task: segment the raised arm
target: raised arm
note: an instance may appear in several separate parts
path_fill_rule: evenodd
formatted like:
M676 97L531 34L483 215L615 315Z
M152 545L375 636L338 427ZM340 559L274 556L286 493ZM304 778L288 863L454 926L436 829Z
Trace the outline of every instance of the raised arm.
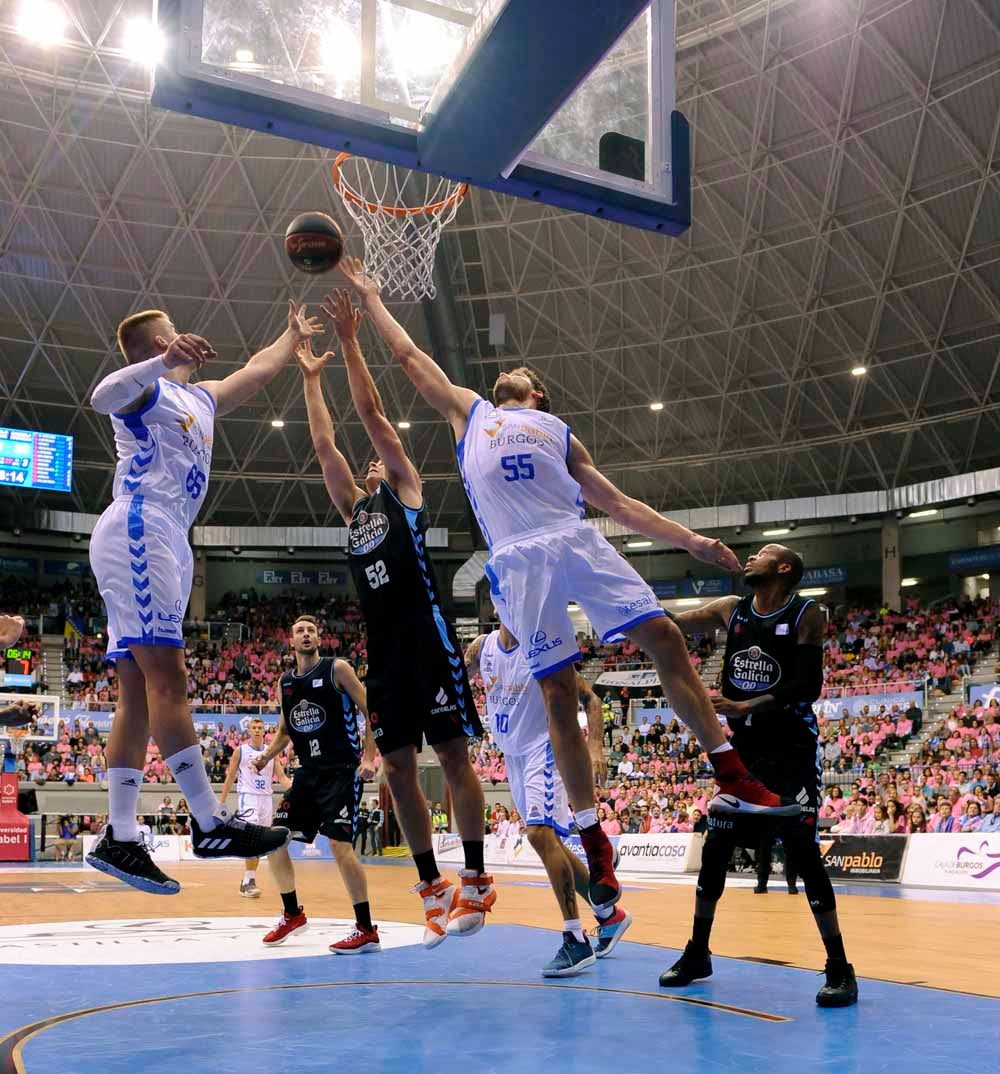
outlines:
M375 451L385 467L390 482L402 500L410 506L416 507L422 503L422 486L418 472L409 458L395 428L386 416L380 395L363 356L357 334L361 319L361 311L352 305L350 295L345 291L335 291L324 300L323 308L331 317L343 351L352 401Z
M321 356L314 355L311 340L303 340L296 351L296 358L303 375L303 387L310 433L328 493L346 523L350 523L355 503L366 494L357 486L346 458L336 446L332 418L324 398L322 384L322 371L333 356L333 352L326 352Z
M717 599L701 607L678 613L673 613L674 620L685 634L711 633L718 629L726 629L733 610L740 600L736 595Z
M741 568L736 554L723 543L693 532L686 527L662 516L647 505L625 494L598 470L587 450L575 436L571 436L568 463L569 470L581 487L585 500L631 531L685 550L695 559L718 566L727 571L735 572Z
M94 389L91 396L91 405L96 412L103 414L126 413L141 407L153 394L158 380L179 366L188 365L197 370L216 353L201 336L182 333L169 342L164 337L156 336L154 343L163 350L157 356L128 365L105 376Z
M464 435L468 415L478 396L471 390L454 385L431 357L419 349L405 330L385 307L380 298L378 282L365 274L363 265L359 259L344 256L338 267L346 280L354 289L377 331L420 394L430 406L450 422L458 439Z
M200 382L202 386L215 398L217 414L225 414L243 404L274 378L292 359L300 343L323 331L323 326L317 319L308 317L304 305L297 308L290 300L288 314L288 328L274 342L251 357L245 366L221 380Z

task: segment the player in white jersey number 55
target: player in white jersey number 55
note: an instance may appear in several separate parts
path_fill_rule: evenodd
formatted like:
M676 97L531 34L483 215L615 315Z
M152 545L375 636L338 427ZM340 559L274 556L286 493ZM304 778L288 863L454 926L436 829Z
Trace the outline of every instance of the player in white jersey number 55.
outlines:
M693 557L734 572L741 567L734 553L721 542L696 534L620 491L597 468L584 446L550 410L549 397L536 373L524 367L499 374L490 403L471 390L452 384L440 367L416 346L380 300L378 283L366 276L359 261L344 257L339 269L361 296L369 318L423 398L450 422L457 438L459 465L469 500L492 553L486 569L500 621L526 646L525 658L544 695L553 752L577 820L590 871L592 904L616 903L622 891L614 874L612 846L597 822L590 760L577 720L578 698L573 664L580 658L566 604L577 601L605 643L629 638L652 657L665 694L709 754L722 792L712 801L714 810L795 814L801 807L777 797L751 777L727 741L703 683L692 667L680 629L664 613L650 587L594 528L583 524L584 501L605 512L628 530L687 550Z
M127 366L105 377L91 393L94 410L111 416L118 458L111 502L96 525L90 544L91 564L108 612L108 661L116 663L120 695L107 747L110 819L102 838L88 856L88 864L146 892L175 895L180 886L156 866L138 835L136 812L149 736L157 743L191 809L193 850L196 856L254 858L270 854L287 842L289 830L254 824L219 808L205 769L189 709L182 623L190 595L193 562L187 534L205 498L209 478L215 417L241 406L293 359L296 346L323 329L320 323L289 302L287 328L278 339L225 378L192 385L189 380L216 352L201 336L178 333L166 312L150 310L132 315L119 325L118 342Z

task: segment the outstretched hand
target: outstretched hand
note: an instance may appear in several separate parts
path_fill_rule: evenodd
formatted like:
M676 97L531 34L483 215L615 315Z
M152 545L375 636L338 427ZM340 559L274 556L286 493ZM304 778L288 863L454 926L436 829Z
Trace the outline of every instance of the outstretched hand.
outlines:
M739 572L741 568L740 561L734 552L719 539L712 539L698 534L694 543L688 552L697 560L717 566L728 572Z
M334 351L327 351L318 356L314 353L311 339L305 339L296 346L295 354L296 360L304 376L311 378L320 376L324 368L334 356Z
M189 333L180 333L169 341L163 336L154 336L154 342L161 351L166 368L173 369L186 365L192 366L195 370L200 369L205 362L217 356L214 348L202 337Z
M302 340L307 340L324 331L324 326L318 318L308 316L306 312L306 304L297 307L294 302L290 300L288 314L288 329L295 339L297 343Z
M21 636L25 625L24 619L20 616L0 614L0 647L6 648L15 644Z
M379 281L368 275L361 260L353 257L344 256L339 263L338 269L348 283L362 296L377 296L380 289Z
M362 319L362 311L353 305L350 294L343 290L335 290L325 298L322 305L325 312L331 317L336 334L343 341L355 338Z

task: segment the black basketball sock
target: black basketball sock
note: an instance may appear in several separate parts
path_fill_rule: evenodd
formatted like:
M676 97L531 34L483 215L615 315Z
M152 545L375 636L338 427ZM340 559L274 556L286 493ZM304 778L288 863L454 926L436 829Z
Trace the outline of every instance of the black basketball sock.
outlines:
M695 916L693 920L693 925L691 941L692 945L699 951L707 951L709 947L709 941L714 919L712 918Z
M290 917L296 916L300 910L295 889L290 892L282 892L281 896L284 912Z
M369 931L373 928L370 910L370 905L368 901L353 904L356 923L363 928Z
M463 846L465 861L465 869L474 872L478 875L482 875L485 871L484 858L484 840L472 841L463 841Z
M413 854L414 863L417 869L420 880L427 883L431 883L440 877L440 873L436 863L433 850Z
M846 963L847 959L843 939L841 933L833 937L823 937L823 942L829 959Z

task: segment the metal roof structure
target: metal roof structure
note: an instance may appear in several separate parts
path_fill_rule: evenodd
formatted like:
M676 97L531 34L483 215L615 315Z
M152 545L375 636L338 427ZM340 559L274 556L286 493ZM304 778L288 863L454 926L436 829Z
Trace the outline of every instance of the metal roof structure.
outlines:
M661 510L884 488L996 465L1000 432L1000 7L987 0L677 0L677 103L692 125L694 225L677 240L474 190L445 239L470 387L486 392L500 365L530 363L548 381L554 403L614 481ZM150 108L150 72L123 39L128 18L151 15L150 0L67 0L64 40L46 49L16 32L16 3L0 10L0 424L72 433L77 439L73 498L2 492L0 510L12 518L39 505L95 513L110 499L113 452L110 425L86 405L92 386L119 363L113 332L122 315L152 306L168 309L178 326L210 337L221 355L210 376L222 376L282 330L287 297L316 303L333 280L296 275L282 253L284 226L300 210L336 208L326 151ZM311 451L297 370L283 373L258 400L218 424L213 480L200 523L239 525L322 525L336 522ZM426 479L432 524L463 531L468 520L449 428L424 406L369 332L362 339L391 418L412 423L404 434ZM350 407L343 369L332 368L326 386L347 455L359 473L371 452ZM393 307L420 345L429 347L425 310L415 304ZM504 315L505 343L489 344L490 314ZM350 247L360 243L341 212Z

